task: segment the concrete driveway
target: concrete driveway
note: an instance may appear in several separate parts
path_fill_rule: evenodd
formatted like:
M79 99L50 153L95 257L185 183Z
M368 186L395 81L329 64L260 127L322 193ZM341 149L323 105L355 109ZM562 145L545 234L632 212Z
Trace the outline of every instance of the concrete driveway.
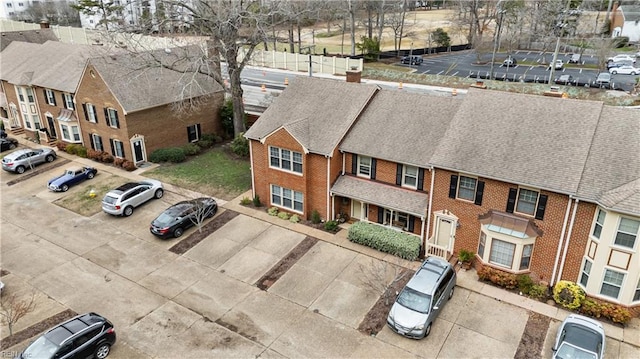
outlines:
M115 324L118 340L110 356L114 358L145 358L263 357L272 358L319 357L403 357L448 358L473 357L512 358L517 350L529 315L527 310L460 287L435 323L430 337L420 341L406 339L385 328L374 337L363 335L356 328L379 297L363 281L363 272L378 265L381 259L320 240L266 291L258 288L255 283L308 235L279 226L289 226L288 221L270 222L240 214L182 255L168 251L178 240L160 240L149 233L148 224L160 211L183 197L182 193L173 192L140 208L129 218L112 217L102 213L85 218L51 203L62 194L51 194L43 185L51 174L44 173L11 186L5 184L16 176L3 172L0 177L1 189L0 235L2 239L1 268L11 273L2 277L8 294L36 295L37 308L18 322L14 329L15 333L66 309L78 312L94 311L107 317ZM112 172L125 176L136 176L105 166L100 173ZM2 350L10 352L23 349L29 341ZM2 339L8 336L7 327L2 327Z

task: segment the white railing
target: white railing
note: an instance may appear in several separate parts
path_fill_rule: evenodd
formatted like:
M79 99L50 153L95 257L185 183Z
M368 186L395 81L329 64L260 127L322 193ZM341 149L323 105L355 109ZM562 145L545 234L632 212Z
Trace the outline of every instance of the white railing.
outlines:
M429 238L431 239L425 244L425 255L428 256L434 256L442 258L448 261L451 255L450 251L446 247L437 245L433 243L432 244L433 238Z

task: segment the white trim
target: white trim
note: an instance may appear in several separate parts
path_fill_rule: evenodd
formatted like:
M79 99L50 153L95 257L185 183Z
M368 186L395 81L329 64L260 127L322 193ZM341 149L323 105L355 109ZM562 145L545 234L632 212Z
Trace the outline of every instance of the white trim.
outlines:
M330 197L331 199L330 190L330 170L331 166L330 165L331 157L327 156L326 155L327 163L327 176L326 180L327 180L326 184L327 206L327 216L331 216L332 221L335 217L334 214L335 208L330 206ZM303 204L303 212L304 210L304 202Z
M575 218L579 202L579 200L575 198L575 202L569 225L568 234L565 243L564 251L560 263L560 267L558 273L558 278L562 278L562 275L566 258L571 237L573 226L575 222Z
M252 194L252 196L254 199L256 195L255 188L255 176L253 164L254 163L253 161L252 144L253 140L249 140L250 160L250 164L251 164L250 168L251 174Z
M284 148L276 146L269 145L267 149L268 149L268 164L270 169L278 170L281 171L299 176L303 176L305 162L304 158L305 154L299 152ZM288 151L290 154L289 162L291 163L291 169L287 169L282 167L283 156L282 155L282 151ZM278 150L278 157L279 165L278 167L271 165L271 157L272 159L271 151L272 147ZM301 158L301 171L299 172L293 170L294 166L294 154L299 154Z
M552 287L555 283L555 279L559 262L560 255L565 235L570 212L572 199L569 196L568 200L567 207L565 211L565 216L563 222L560 239L559 239L555 258L554 263L550 284Z
M415 166L404 164L402 166L402 172L401 177L402 175L401 182L401 187L417 190L419 178L420 168ZM405 179L407 176L406 171L408 166L416 169L415 176L415 185L409 185L405 183Z

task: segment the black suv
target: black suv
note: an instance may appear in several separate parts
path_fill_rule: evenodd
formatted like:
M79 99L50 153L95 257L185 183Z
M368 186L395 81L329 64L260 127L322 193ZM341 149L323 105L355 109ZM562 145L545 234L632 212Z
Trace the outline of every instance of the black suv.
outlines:
M423 63L423 59L421 56L413 55L411 56L406 56L402 57L401 62L402 64L419 65Z
M110 352L110 347L116 342L116 334L113 325L105 318L95 313L87 313L73 318L49 330L33 342L20 354L18 358L26 359L35 358L58 358L62 359L94 357L100 359L106 358Z

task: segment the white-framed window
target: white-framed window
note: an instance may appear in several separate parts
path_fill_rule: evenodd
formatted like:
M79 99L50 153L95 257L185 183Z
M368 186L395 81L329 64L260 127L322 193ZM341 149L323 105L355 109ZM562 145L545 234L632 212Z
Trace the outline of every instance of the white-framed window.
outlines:
M404 165L403 170L402 185L406 187L410 187L416 189L418 184L418 167L406 165Z
M196 124L188 126L187 125L188 142L196 142L200 139L201 133L201 128L200 124Z
M463 176L459 177L458 187L457 198L470 201L474 201L476 193L477 179L469 177Z
M606 216L606 212L601 209L598 209L598 211L594 227L592 234L594 237L600 239L600 237L604 223L605 218Z
M93 104L89 103L84 104L85 109L86 119L91 122L96 123L97 123L97 119L96 108Z
M512 268L516 245L515 244L493 238L492 241L490 253L490 263L505 267Z
M55 95L52 89L45 89L46 100L47 104L54 106L56 106Z
M605 269L605 272L601 289L600 294L613 298L617 299L624 279L625 274L620 272L609 269Z
M92 135L91 133L91 139L93 146L94 150L99 151L104 151L104 149L101 137L97 134L93 133Z
M480 237L478 249L478 254L480 258L483 258L486 244L486 234L483 232L481 232Z
M24 92L22 87L15 86L16 92L18 94L19 102L25 102Z
M5 5L9 8L11 8L13 6L12 3L8 3Z
M123 142L118 140L110 139L112 150L112 156L120 158L124 158L124 146Z
M520 188L519 190L516 208L516 212L533 216L535 213L538 199L539 195L539 192L523 188Z
M73 95L68 93L64 93L63 95L65 106L65 108L71 110L75 110L75 107L73 101Z
M297 152L284 149L276 147L271 146L269 147L270 159L270 167L284 170L302 174L303 164L303 158L302 153Z
M358 163L357 170L357 175L360 176L364 177L371 178L371 157L363 156L358 156L357 159Z
M532 256L533 244L529 244L523 246L520 262L519 270L524 270L529 269L530 265L531 257Z
M275 185L271 185L271 204L289 209L290 209L296 212L302 213L303 211L304 200L303 193Z
M637 286L635 292L634 291L633 301L640 301L640 278L639 278Z
M26 87L25 89L27 97L28 102L31 103L35 103L35 99L33 89L30 87Z
M43 128L42 127L39 116L38 114L32 114L32 117L35 128L37 130L41 128Z
M619 222L615 240L614 243L617 245L627 247L633 249L635 246L636 241L640 227L640 221L627 218L621 217Z
M107 118L107 122L109 126L115 128L119 128L119 122L118 117L117 110L112 108L108 108L105 110L105 114Z
M579 282L583 287L587 286L592 266L592 262L590 261L586 258L584 258L584 262L583 265Z
M79 127L76 125L69 125L61 122L60 126L62 134L62 138L66 141L68 142L79 143L81 140L80 136Z
M385 219L384 224L390 225L396 227L403 228L407 228L408 224L408 218L409 218L408 214L403 212L397 211L392 211L388 209L385 209Z

